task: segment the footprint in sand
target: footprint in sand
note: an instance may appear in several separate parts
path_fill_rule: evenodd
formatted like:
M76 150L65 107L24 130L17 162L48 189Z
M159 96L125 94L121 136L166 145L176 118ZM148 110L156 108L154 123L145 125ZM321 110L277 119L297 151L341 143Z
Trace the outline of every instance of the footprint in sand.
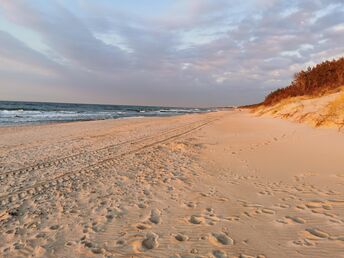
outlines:
M266 214L273 215L276 213L275 211L270 209L265 208L261 210L262 212Z
M268 190L265 190L258 192L258 194L263 195L272 195L274 194L270 191Z
M175 239L181 242L187 241L189 238L189 237L183 234L179 233L175 236Z
M222 219L233 222L236 221L240 221L240 217L238 216L227 216L229 217L225 217Z
M322 208L326 210L332 210L332 206L328 204L324 204L323 206L322 204Z
M274 207L276 207L282 209L290 208L291 206L287 204L285 204L277 203L279 204L275 204Z
M159 236L153 232L150 232L146 234L145 238L142 242L142 246L146 249L150 250L151 249L157 248L159 245L159 244L158 240Z
M117 240L116 244L120 246L122 246L126 244L126 241L124 239L121 239Z
M159 209L155 208L151 210L151 212L150 216L149 221L155 224L157 224L161 223L161 211Z
M344 243L344 236L336 236L338 237L333 237L330 239L334 240L343 241Z
M204 223L204 218L200 216L192 215L189 220L189 222L196 225L199 224Z
M248 203L244 201L240 201L244 207L253 208L261 208L264 206L260 204L251 203Z
M317 237L320 238L329 238L329 234L326 233L318 229L312 228L307 228L306 231L312 235Z
M228 256L224 251L218 250L214 250L212 253L215 258L228 258Z
M297 205L296 208L298 209L305 210L306 208L306 206L302 205Z
M57 225L53 225L49 228L52 230L57 230L61 227L60 226L56 224Z
M137 229L142 230L150 229L151 227L149 225L143 224L137 224L136 227Z
M321 202L309 202L305 204L306 207L311 209L318 208L322 208L323 203Z
M288 221L283 218L284 219L278 219L275 221L281 224L288 224Z
M293 222L301 224L305 224L306 222L307 221L299 217L288 216L284 217L286 218L293 221Z
M210 213L214 213L214 209L210 207L208 207L207 209L206 207L206 211Z
M229 237L226 233L220 232L222 233L212 233L209 238L209 241L214 244L217 245L219 244L224 245L233 245L234 243L233 239Z
M308 239L302 239L300 240L295 240L292 242L294 245L303 246L315 246L315 244L311 241Z
M138 203L137 206L141 209L147 208L147 205L143 203Z
M342 224L343 222L340 220L338 219L332 218L328 220L332 223L338 224Z
M196 208L197 206L197 204L191 201L186 204L188 206L186 207L192 208Z
M239 258L257 258L254 256L244 254L240 254Z

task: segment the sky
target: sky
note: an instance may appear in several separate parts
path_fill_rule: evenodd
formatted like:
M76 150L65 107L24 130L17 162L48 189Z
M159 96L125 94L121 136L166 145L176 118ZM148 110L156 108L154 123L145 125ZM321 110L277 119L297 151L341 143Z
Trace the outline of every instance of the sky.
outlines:
M0 100L51 101L56 102L124 104L175 106L223 106L249 104L262 101L265 95L277 88L287 86L296 72L325 60L344 56L344 0L338 0L189 0L34 0L0 0Z

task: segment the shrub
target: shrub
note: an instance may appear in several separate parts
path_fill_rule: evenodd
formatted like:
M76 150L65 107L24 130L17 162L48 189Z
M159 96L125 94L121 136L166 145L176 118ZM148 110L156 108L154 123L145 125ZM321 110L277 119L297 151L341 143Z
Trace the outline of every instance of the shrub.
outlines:
M278 89L270 93L265 99L263 103L265 105L272 105L282 100L283 99L291 97L308 95L311 96L321 95L330 90L335 89L344 85L344 57L337 60L327 61L320 63L313 67L308 67L307 69L295 74L293 80L290 85L284 88Z

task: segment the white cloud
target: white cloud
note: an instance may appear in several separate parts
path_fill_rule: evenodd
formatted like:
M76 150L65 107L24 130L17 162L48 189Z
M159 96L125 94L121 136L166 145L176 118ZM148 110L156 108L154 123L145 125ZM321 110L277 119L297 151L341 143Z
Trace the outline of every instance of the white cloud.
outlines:
M268 92L275 88L287 85L295 72L311 64L342 55L344 51L344 35L343 30L344 4L340 1L299 1L257 0L241 1L207 0L177 1L160 13L139 14L121 9L116 9L116 5L78 1L63 1L51 2L41 5L26 1L12 1L0 0L1 5L0 9L4 20L2 28L5 32L0 33L0 73L8 75L0 93L12 99L16 97L7 87L23 88L18 95L32 90L31 86L39 83L42 88L60 87L62 92L69 92L67 101L98 102L111 102L121 104L192 105L214 105L241 104L260 100ZM35 99L44 100L64 101L61 96L57 99L47 91L43 91L47 99ZM19 79L25 74L26 80ZM22 35L21 31L31 32ZM33 38L38 43L31 43ZM49 80L46 75L53 75Z

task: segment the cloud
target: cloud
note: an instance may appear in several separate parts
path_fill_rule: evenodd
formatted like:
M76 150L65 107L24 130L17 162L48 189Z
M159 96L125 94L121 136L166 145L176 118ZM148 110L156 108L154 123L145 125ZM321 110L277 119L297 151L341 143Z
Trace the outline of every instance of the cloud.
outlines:
M0 53L0 60L1 64L0 69L15 70L24 70L28 72L43 74L51 76L58 69L58 65L53 62L47 58L43 55L35 51L28 47L22 42L18 40L8 33L0 30L0 40L1 44Z
M9 19L18 24L29 28L40 34L44 42L54 51L68 61L75 65L79 65L87 69L92 69L102 71L107 70L107 71L120 68L125 61L125 56L119 48L112 46L106 44L94 37L87 27L67 9L60 5L52 2L49 11L39 6L38 4L34 6L30 5L28 1L5 1L4 6L5 13L8 14Z
M30 1L18 0L14 1L0 0L1 5L0 9L6 22L34 32L46 46L47 51L37 51L29 47L30 38L20 41L10 26L4 31L0 31L0 71L3 75L0 81L4 86L0 91L1 95L11 99L19 98L24 99L26 92L38 84L44 93L34 100L97 102L121 104L135 104L199 106L241 104L260 101L266 93L275 88L287 85L296 71L323 60L343 55L344 51L344 3L336 0L299 1L257 0L242 1L206 0L175 1L161 5L158 13L145 11L140 14L133 12L134 6L128 2L120 8L110 2L104 1L91 2L87 1ZM13 85L22 90L15 94L7 89ZM144 4L148 4L154 5L154 1L148 0ZM59 90L64 94L48 94Z

